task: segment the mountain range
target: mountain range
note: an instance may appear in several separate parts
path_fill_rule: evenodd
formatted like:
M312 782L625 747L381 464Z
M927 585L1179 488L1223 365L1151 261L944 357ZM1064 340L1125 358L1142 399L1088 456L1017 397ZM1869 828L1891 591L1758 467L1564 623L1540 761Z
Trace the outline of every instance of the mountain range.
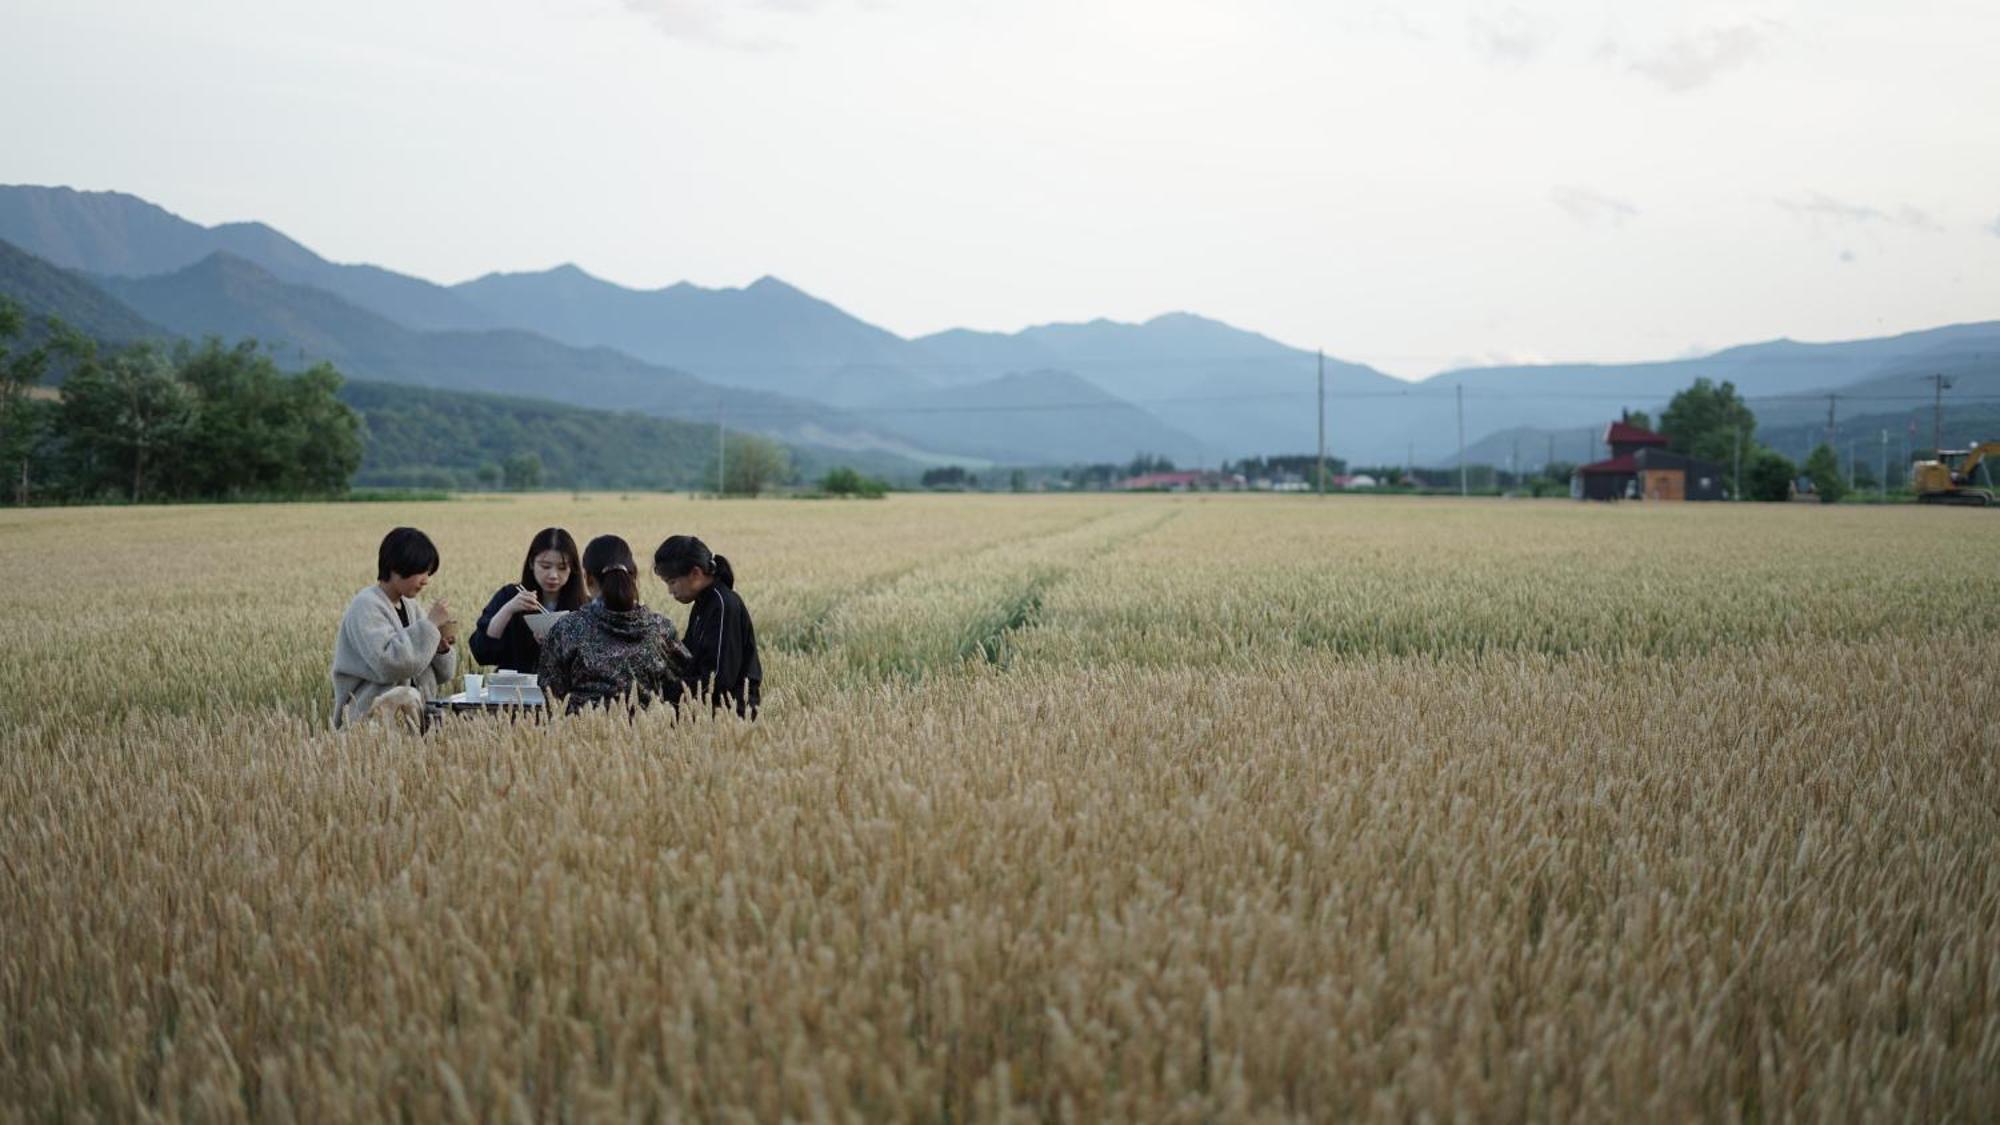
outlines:
M261 222L199 226L129 194L0 186L0 238L104 288L142 319L183 335L255 336L298 362L326 359L363 378L631 408L667 417L712 420L719 404L731 422L796 443L906 457L912 464L962 460L1026 463L1123 460L1140 451L1206 464L1238 455L1309 451L1316 440L1317 356L1273 339L1190 313L1169 313L1139 324L1097 320L996 333L959 329L906 339L770 276L740 288L624 288L569 264L534 273L497 273L448 287L371 265L333 263ZM1824 412L1829 391L1856 399L1846 410L1876 414L1922 401L1931 374L1947 374L1961 403L2000 395L2000 321L1842 343L1766 342L1668 362L1464 368L1412 382L1329 357L1325 362L1329 449L1353 463L1454 462L1462 393L1465 444L1504 434L1545 457L1548 437L1597 431L1623 408L1655 411L1697 376L1733 382L1766 422L1798 426Z

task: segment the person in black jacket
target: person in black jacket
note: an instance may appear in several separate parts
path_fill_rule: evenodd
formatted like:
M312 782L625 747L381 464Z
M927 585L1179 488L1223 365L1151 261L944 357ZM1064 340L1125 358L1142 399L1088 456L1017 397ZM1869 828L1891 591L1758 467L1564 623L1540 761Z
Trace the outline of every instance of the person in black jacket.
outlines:
M482 664L506 670L534 673L539 666L540 646L524 617L546 611L579 609L586 600L583 571L575 540L564 528L553 527L540 530L529 544L519 583L503 586L493 595L479 618L471 638L472 654Z
M655 552L654 571L677 601L692 606L683 639L691 657L682 677L692 695L709 698L713 710L729 705L740 716L754 719L759 708L762 674L752 619L741 597L735 592L733 568L725 557L713 553L699 538L677 534L663 541Z

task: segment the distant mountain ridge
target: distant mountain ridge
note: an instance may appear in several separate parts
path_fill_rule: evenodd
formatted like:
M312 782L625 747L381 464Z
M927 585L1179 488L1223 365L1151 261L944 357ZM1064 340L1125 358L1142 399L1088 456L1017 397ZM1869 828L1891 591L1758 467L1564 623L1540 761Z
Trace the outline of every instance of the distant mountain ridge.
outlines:
M1308 451L1318 438L1315 354L1192 313L1169 313L1136 325L1105 320L1043 325L1008 334L956 329L906 340L772 277L738 289L708 289L684 283L651 290L628 289L569 266L531 273L494 274L448 288L370 266L331 264L269 227L249 222L200 228L132 196L54 188L0 188L0 233L26 250L102 274L186 268L219 248L255 264L282 281L324 291L407 330L523 330L576 349L614 349L642 366L672 368L710 382L860 411L914 449L1015 449L1014 458L1117 459L1176 432L1193 441L1192 460L1209 463L1246 454ZM1518 429L1574 431L1597 427L1623 407L1654 410L1697 377L1731 381L1774 419L1794 420L1818 391L1863 387L1907 397L1925 369L1950 372L1964 388L1983 388L2000 373L2000 323L1962 325L1880 339L1814 345L1781 340L1732 348L1697 360L1452 370L1412 383L1329 357L1326 361L1328 442L1332 451L1357 463L1448 463L1458 454L1459 390L1463 387L1465 444ZM1031 396L1054 394L1053 373L1075 377L1123 406L1091 406L1103 425L1067 427L1069 441L1045 441L1054 421ZM309 317L268 330L303 333L325 326ZM956 407L947 392L983 385ZM510 378L533 381L524 361Z
M707 289L684 282L656 290L629 289L595 277L571 264L538 273L491 274L456 286L450 291L497 323L526 328L576 346L609 346L648 361L694 371L732 384L811 396L820 379L845 367L908 367L913 357L909 343L769 275L743 288Z
M202 227L135 196L117 192L81 192L66 187L0 186L0 237L60 267L97 275L142 276L175 272L221 251L255 263L283 281L320 288L408 327L428 330L485 328L500 326L440 286L372 265L344 265L330 262L264 223L244 222Z
M10 298L17 307L31 314L26 329L31 342L45 337L45 318L52 317L93 339L117 345L159 337L164 331L84 279L0 239L0 298Z
M593 408L634 410L664 417L711 421L721 416L737 426L795 440L811 425L813 442L921 457L923 452L900 438L816 404L708 383L684 372L648 365L607 348L577 349L519 329L427 332L407 328L322 290L279 280L253 262L218 252L174 273L141 278L102 277L98 284L147 318L177 333L191 337L254 338L290 351L298 362L329 360L353 377L465 391L533 397Z

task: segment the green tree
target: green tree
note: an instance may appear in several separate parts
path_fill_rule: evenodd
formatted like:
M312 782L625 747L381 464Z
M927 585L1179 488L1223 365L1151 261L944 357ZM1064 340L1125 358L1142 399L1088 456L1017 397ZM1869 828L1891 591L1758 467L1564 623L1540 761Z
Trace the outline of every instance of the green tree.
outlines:
M1755 416L1730 382L1725 381L1718 385L1706 378L1699 378L1691 385L1674 396L1661 417L1661 433L1668 438L1670 450L1727 467L1732 465L1739 440L1749 449L1755 428Z
M1812 482L1814 490L1823 503L1837 503L1848 491L1847 484L1841 472L1837 455L1831 446L1823 442L1809 454L1803 472Z
M482 488L487 489L494 489L499 487L503 479L503 470L499 463L490 460L481 463L476 472L476 478Z
M179 472L183 488L191 494L212 497L251 495L323 495L343 493L362 459L360 417L337 398L342 378L324 363L289 377L251 340L227 347L212 338L196 349L180 348L175 357L178 378L198 397L200 407L192 423Z
M541 485L543 466L540 456L532 450L507 457L502 465L504 485L509 491L525 491L535 489Z
M1784 501L1790 498L1791 485L1797 474L1797 468L1793 462L1775 451L1765 447L1756 447L1745 459L1743 471L1745 492L1748 499L1760 501Z
M1009 487L1012 492L1019 493L1027 491L1027 478L1024 470L1017 468L1011 471L1009 479Z
M1623 421L1630 426L1649 431L1653 429L1653 425L1649 415L1642 411L1622 411L1621 416Z
M725 457L724 489L727 494L754 496L784 479L790 472L789 454L782 445L768 438L755 435L741 435L730 438Z
M172 362L156 348L141 344L102 361L91 350L65 381L63 403L59 417L74 486L86 498L110 493L123 494L134 502L166 494L197 410L196 395L178 379Z
M880 498L888 492L888 482L868 477L851 467L841 466L828 471L820 482L821 489L829 495Z
M281 474L277 482L278 492L320 495L345 493L362 460L364 448L362 419L337 396L344 380L332 366L322 362L288 380L288 444L297 451L288 474Z
M12 301L0 296L0 469L14 480L16 501L25 505L29 497L31 460L41 442L45 412L31 397L31 390L42 381L48 368L49 354L46 345L20 349L16 344L25 327L25 319Z

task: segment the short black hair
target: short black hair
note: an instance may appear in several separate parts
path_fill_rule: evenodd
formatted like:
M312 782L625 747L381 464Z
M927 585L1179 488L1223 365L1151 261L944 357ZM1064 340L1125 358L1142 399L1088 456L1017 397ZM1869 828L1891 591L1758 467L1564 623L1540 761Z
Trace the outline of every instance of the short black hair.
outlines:
M409 527L396 527L383 538L378 551L378 581L388 581L392 574L407 578L419 574L436 574L440 564L439 554L431 539L422 531Z

